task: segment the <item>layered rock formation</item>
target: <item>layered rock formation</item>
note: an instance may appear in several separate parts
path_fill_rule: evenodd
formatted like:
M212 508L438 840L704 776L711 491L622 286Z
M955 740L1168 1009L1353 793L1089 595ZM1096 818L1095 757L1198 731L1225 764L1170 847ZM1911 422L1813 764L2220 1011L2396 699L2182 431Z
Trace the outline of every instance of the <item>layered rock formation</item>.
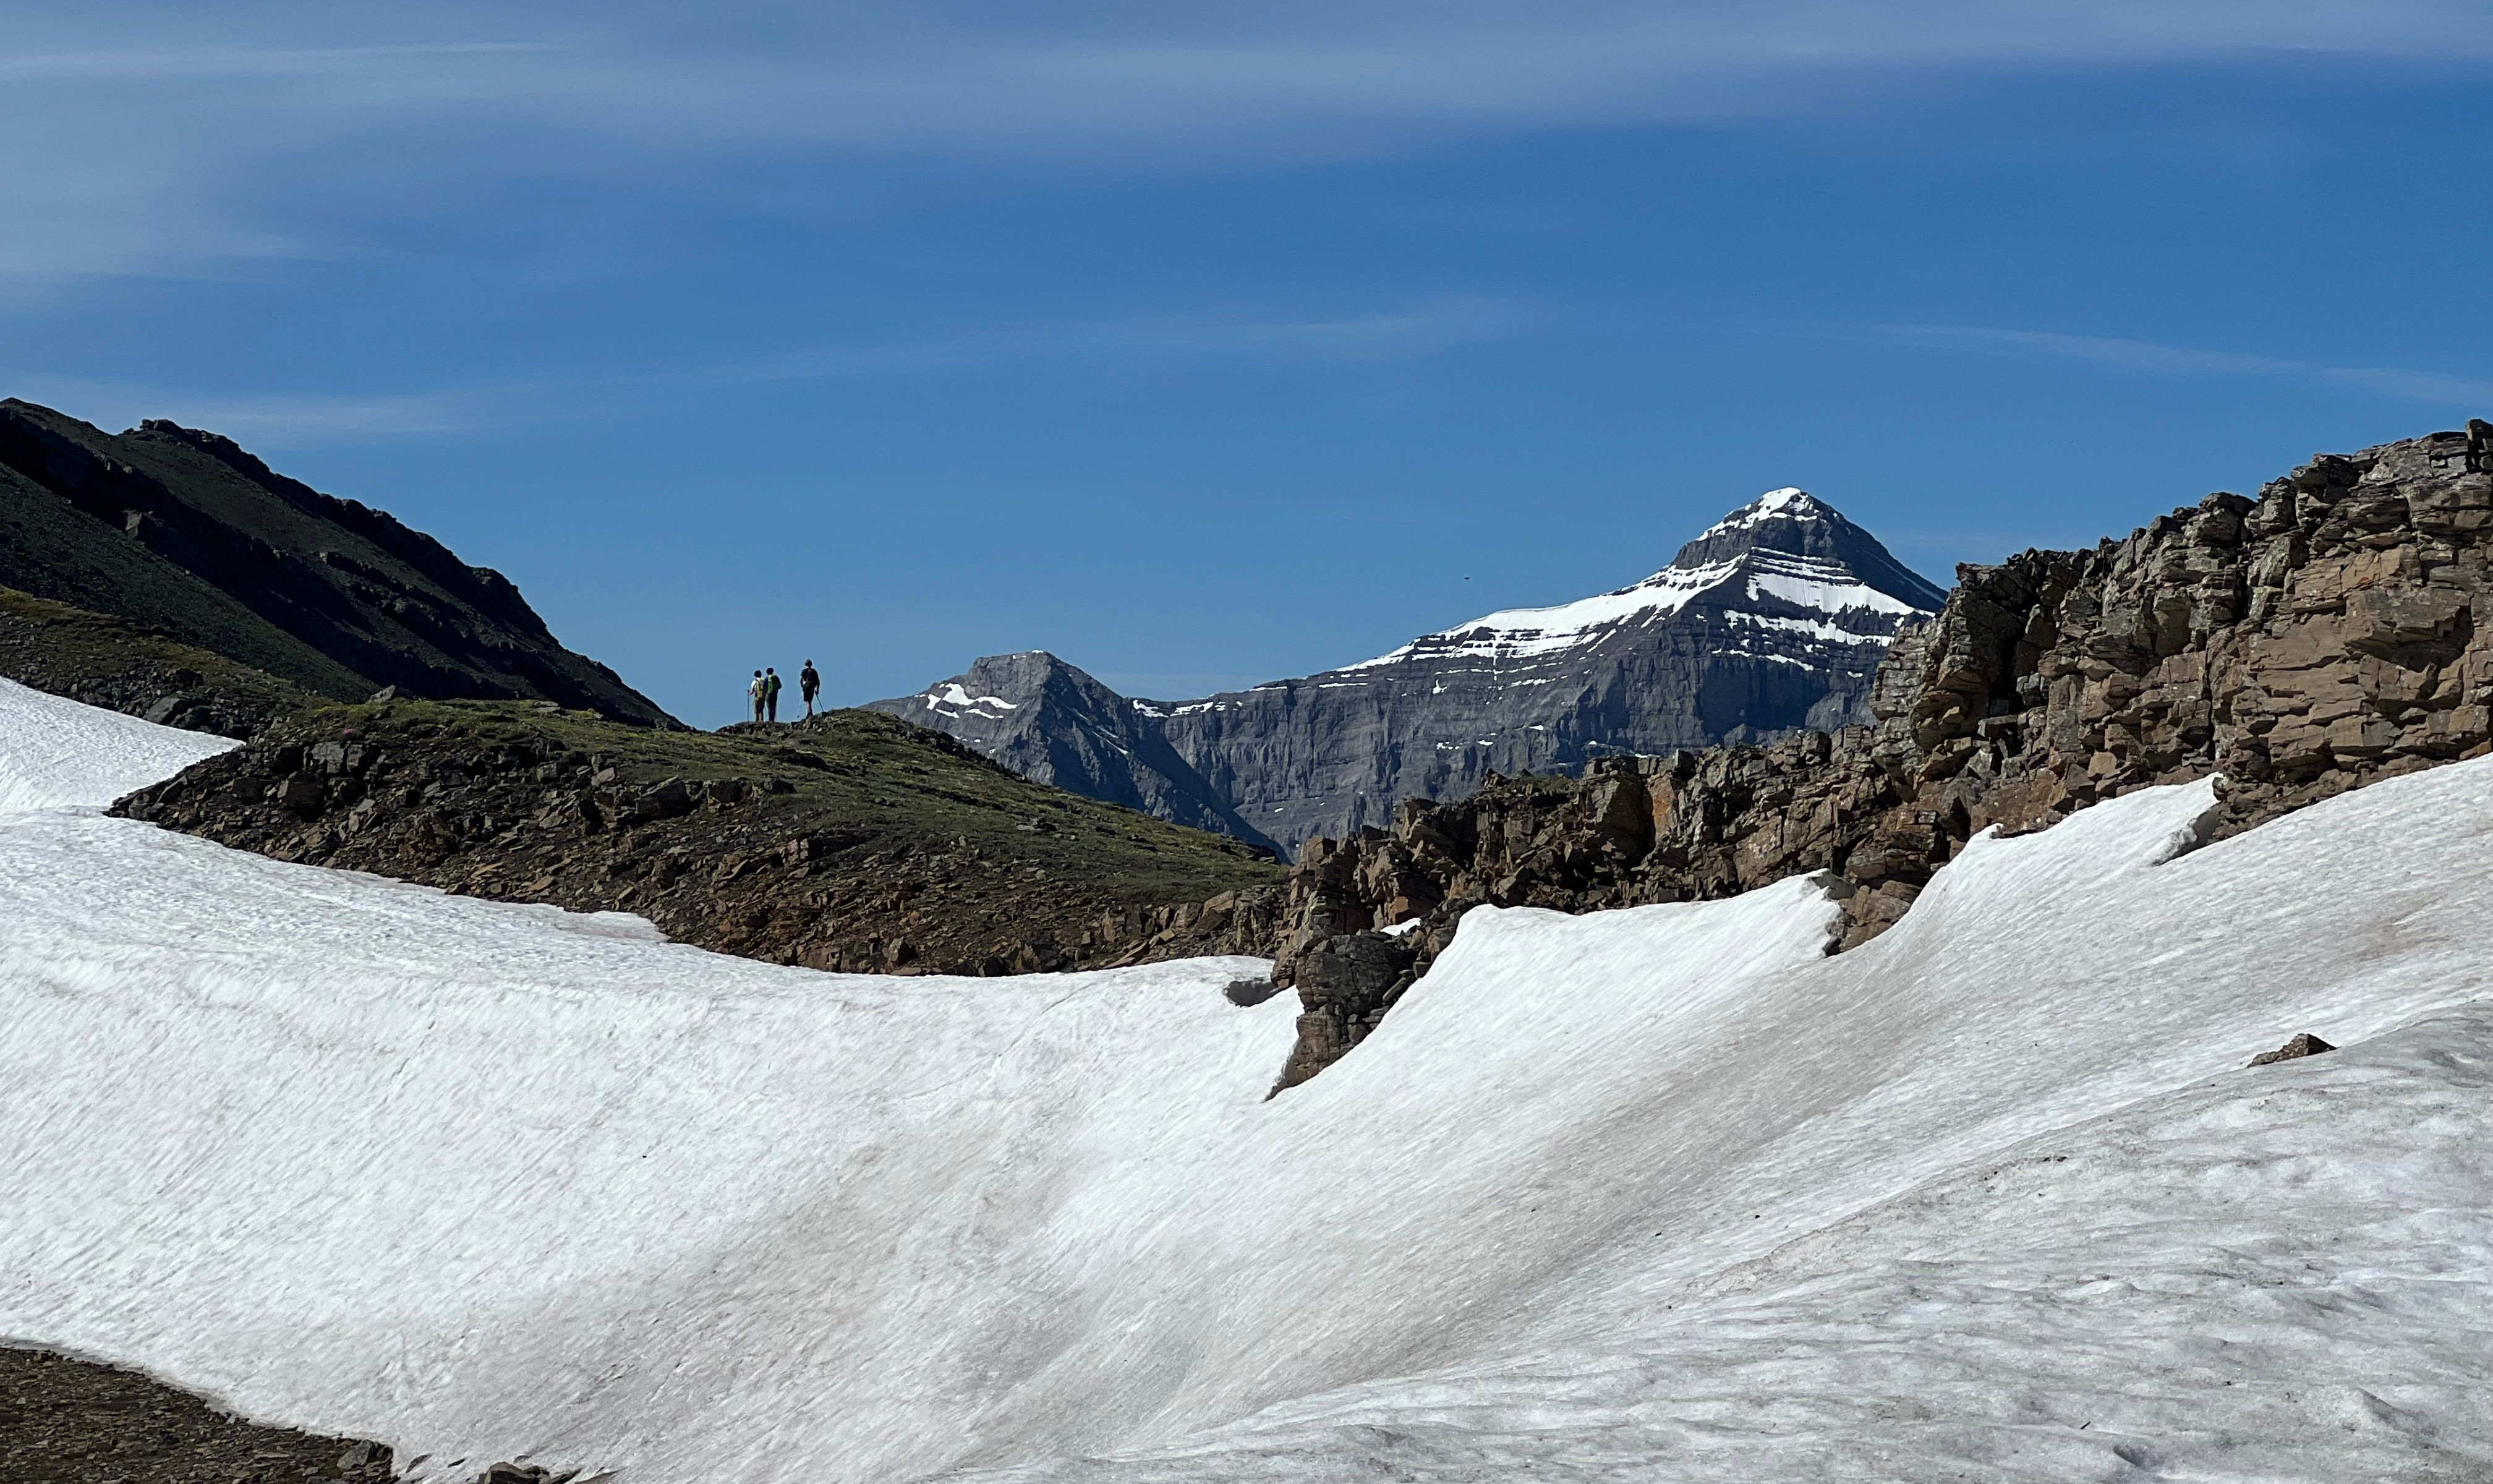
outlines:
M1833 508L1796 489L1765 495L1687 543L1669 567L1625 589L1553 608L1501 611L1417 640L1380 657L1313 676L1186 702L1128 701L1118 718L1103 686L1077 708L1048 694L1070 668L1044 654L983 659L970 674L875 708L953 732L996 758L1076 790L1284 845L1383 824L1404 798L1460 799L1495 773L1578 768L1597 758L1744 741L1864 720L1871 676L1900 623L1937 608L1944 596Z
M1312 1075L1362 1039L1453 936L1460 913L1481 902L1579 910L1728 895L1796 872L1823 871L1847 908L1837 949L1869 940L1903 915L1935 870L1984 828L2022 833L2130 789L2223 774L2223 805L2204 833L2218 838L2363 783L2493 750L2493 424L2316 460L2266 488L2256 500L2223 493L2087 552L2027 551L1995 567L1966 567L1937 619L1906 628L1875 677L1872 723L1778 742L1598 762L1585 778L1500 777L1458 803L1406 802L1387 830L1309 842L1299 854L1276 979L1300 990L1305 1013L1284 1085Z
M332 498L282 475L225 438L155 419L116 436L46 409L13 399L0 402L0 586L127 621L335 699L357 699L386 685L415 696L549 700L639 725L677 725L608 668L562 647L511 583L495 570L466 564L436 540L358 502Z

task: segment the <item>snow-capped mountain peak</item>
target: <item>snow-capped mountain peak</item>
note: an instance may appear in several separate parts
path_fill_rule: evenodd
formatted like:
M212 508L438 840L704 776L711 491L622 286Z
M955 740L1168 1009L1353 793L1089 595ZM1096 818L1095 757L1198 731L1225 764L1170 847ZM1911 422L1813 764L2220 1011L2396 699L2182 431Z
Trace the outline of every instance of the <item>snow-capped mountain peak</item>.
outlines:
M1756 526L1776 518L1795 520L1828 519L1843 520L1841 514L1802 489L1787 486L1766 492L1748 504L1729 513L1707 530L1706 535Z
M1866 721L1870 680L1901 622L1942 606L1945 596L1831 505L1793 486L1770 490L1705 528L1667 566L1625 587L1551 606L1506 608L1427 635L1361 663L1192 700L1124 699L1049 656L991 656L957 678L876 707L951 732L1008 767L1076 791L1289 848L1312 834L1341 835L1384 821L1398 799L1462 797L1492 772L1572 770L1602 754L1659 751Z
M1945 594L1900 564L1873 537L1823 501L1794 486L1767 492L1714 524L1681 550L1670 565L1632 586L1550 607L1505 609L1425 636L1375 658L1341 667L1343 674L1423 659L1468 656L1504 662L1568 651L1601 642L1622 629L1658 623L1707 595L1716 607L1766 609L1769 617L1857 616L1852 622L1816 625L1856 638L1866 629L1884 637L1902 619L1940 607Z

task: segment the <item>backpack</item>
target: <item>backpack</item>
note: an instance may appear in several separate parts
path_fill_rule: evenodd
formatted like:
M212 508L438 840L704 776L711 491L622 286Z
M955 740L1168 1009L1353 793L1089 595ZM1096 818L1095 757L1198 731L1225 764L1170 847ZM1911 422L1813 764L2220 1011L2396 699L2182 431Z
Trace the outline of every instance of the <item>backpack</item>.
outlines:
M766 676L766 699L774 698L778 695L782 688L781 679L774 673Z

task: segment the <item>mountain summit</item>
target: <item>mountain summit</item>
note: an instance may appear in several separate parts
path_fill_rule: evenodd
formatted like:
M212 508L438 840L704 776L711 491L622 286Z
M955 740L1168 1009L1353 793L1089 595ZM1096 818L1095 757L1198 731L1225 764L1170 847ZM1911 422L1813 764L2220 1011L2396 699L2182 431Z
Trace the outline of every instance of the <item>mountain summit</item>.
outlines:
M1418 638L1385 654L1316 675L1190 701L1126 700L1112 721L1102 708L1108 689L1052 655L996 656L919 695L874 703L875 708L951 732L1002 762L1066 788L1282 846L1385 824L1400 799L1468 796L1488 774L1574 769L1601 755L1703 746L1865 721L1872 672L1901 624L1940 607L1944 592L1905 567L1869 532L1803 490L1766 492L1686 543L1668 567L1628 587L1557 606L1502 610Z
M1938 609L1945 593L1898 562L1875 538L1824 502L1794 487L1770 492L1727 516L1684 547L1668 567L1626 588L1555 607L1500 611L1419 639L1375 659L1343 667L1337 675L1430 659L1486 660L1500 668L1525 661L1535 669L1665 621L1703 599L1726 611L1744 608L1756 626L1815 634L1814 624L1888 636L1897 619Z

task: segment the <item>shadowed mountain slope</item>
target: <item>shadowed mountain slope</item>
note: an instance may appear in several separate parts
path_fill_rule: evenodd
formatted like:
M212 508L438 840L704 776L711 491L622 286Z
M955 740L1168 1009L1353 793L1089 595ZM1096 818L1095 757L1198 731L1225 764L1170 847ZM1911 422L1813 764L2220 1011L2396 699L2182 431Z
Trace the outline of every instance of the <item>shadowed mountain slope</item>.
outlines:
M676 723L604 666L563 648L509 581L489 568L468 565L435 539L361 503L330 497L282 475L225 438L156 419L115 436L45 408L14 399L0 401L0 585L148 627L335 699L357 699L383 685L425 697L556 701L643 726Z

